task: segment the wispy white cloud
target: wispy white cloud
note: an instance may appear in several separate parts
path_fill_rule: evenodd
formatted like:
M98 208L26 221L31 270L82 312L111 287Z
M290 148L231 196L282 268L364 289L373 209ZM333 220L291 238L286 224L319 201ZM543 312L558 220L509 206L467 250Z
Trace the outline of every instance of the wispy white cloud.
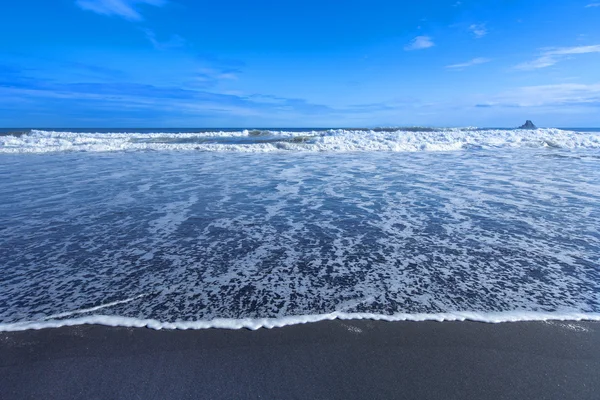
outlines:
M473 24L469 26L469 31L471 31L476 38L480 38L484 37L488 33L487 29L484 24Z
M150 29L143 29L144 33L145 33L147 38L157 50L167 50L175 48L184 47L186 44L186 40L180 36L175 34L171 36L168 40L164 41L159 40L156 36L155 32Z
M520 64L515 67L517 69L526 70L530 70L548 67L556 64L572 55L594 53L600 53L600 45L590 45L588 46L582 46L563 48L558 48L548 49L542 52L539 57L532 61Z
M220 82L227 81L237 80L240 70L214 68L206 67L204 68L200 68L197 72L197 74L194 78L192 83L197 86L206 87L210 87L214 86Z
M142 15L138 11L135 7L141 4L145 4L155 6L163 6L168 0L76 0L76 4L82 9L94 12L103 15L112 16L112 15L124 18L133 21L139 21L143 19Z
M487 63L491 61L492 60L487 58L483 58L479 57L481 58L475 58L469 61L462 63L450 65L446 66L446 68L453 69L460 69L477 65Z
M490 107L496 106L503 107L530 107L553 106L582 105L600 105L600 83L594 84L576 84L567 83L563 84L541 85L516 88L510 91L496 96L483 104Z
M229 94L196 89L188 87L156 86L148 84L124 83L60 83L54 82L49 84L41 80L33 79L21 85L8 85L0 83L0 105L7 99L27 98L32 102L54 99L55 104L69 104L83 112L91 112L98 116L98 110L110 110L111 115L136 110L144 110L150 113L144 118L167 114L173 117L187 114L203 113L208 117L217 114L225 118L248 115L261 116L270 121L288 114L296 114L304 119L309 116L328 115L335 113L348 115L346 111L296 98L273 97L274 102L241 94ZM140 118L134 114L133 118Z
M431 37L427 36L417 36L407 45L403 48L407 51L417 50L429 48L434 46L435 45Z
M600 7L600 3L591 3L587 5L586 4L585 8L598 7Z

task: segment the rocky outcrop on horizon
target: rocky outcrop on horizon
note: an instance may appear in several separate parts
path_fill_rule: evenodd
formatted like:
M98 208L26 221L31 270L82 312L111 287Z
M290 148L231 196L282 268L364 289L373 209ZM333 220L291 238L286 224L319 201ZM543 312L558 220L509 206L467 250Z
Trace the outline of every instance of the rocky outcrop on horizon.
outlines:
M527 120L525 124L519 127L519 129L537 129L537 127L533 124L531 120Z

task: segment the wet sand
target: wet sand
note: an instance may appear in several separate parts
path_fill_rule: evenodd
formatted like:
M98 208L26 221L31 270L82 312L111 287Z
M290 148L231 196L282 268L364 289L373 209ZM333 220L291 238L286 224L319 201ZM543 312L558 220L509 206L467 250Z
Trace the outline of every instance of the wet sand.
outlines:
M298 399L600 399L600 322L534 322L491 324L468 322L412 322L326 321L275 329L239 330L158 331L144 328L118 328L99 326L81 326L17 332L0 332L0 399L38 399Z

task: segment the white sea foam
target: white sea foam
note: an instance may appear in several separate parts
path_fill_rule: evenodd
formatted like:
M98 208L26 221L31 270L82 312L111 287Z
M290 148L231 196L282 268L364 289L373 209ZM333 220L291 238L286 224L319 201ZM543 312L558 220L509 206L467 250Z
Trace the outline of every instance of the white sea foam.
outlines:
M278 318L238 319L221 318L204 321L185 321L165 322L152 319L144 319L114 316L96 315L78 318L59 320L50 320L0 324L0 332L20 331L34 329L33 330L90 324L107 326L134 327L139 328L144 327L158 330L162 329L181 330L195 330L216 328L221 329L244 329L257 330L261 328L269 329L336 319L343 320L372 320L393 322L402 321L412 321L416 322L431 321L469 321L487 323L523 322L534 321L600 321L600 313L562 312L553 313L547 312L527 312L462 312L427 314L410 314L400 313L388 315L369 313L351 313L335 312L327 314L294 316L287 316Z
M395 130L345 130L341 129L321 131L224 131L189 133L129 133L125 132L111 133L87 133L46 131L34 130L27 134L18 136L10 135L0 136L0 153L38 153L75 151L102 152L125 151L201 151L224 152L276 152L289 151L328 152L373 151L409 152L422 151L454 151L472 148L534 148L551 147L568 149L587 148L600 148L600 133L566 131L557 129L517 130L478 130L471 128L448 128L429 131Z
M128 299L117 301L112 302L89 308L79 310L75 310L61 313L48 316L44 318L44 321L50 321L75 315L80 314L91 313L97 311L101 309L112 307L118 305L125 304L143 297L146 296L142 294Z
M555 319L596 319L600 310L600 282L598 271L600 248L600 158L597 150L556 150L532 149L515 151L417 152L399 155L390 152L245 154L173 152L95 155L83 153L0 158L0 257L3 269L0 297L0 329L22 329L84 323L188 329L208 327L252 328L277 326L335 318L366 318L400 320L472 320L490 322Z

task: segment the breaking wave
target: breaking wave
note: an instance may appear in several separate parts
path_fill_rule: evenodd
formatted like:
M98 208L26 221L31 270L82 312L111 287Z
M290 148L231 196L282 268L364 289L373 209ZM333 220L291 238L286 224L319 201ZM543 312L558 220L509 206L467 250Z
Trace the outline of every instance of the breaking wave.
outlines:
M159 132L153 133L128 132L100 133L32 130L26 133L16 132L0 136L0 153L94 152L137 151L197 151L220 152L339 152L372 151L406 152L427 151L454 151L474 149L511 148L561 148L565 149L600 148L600 133L579 132L556 129L523 130L460 128L419 128L342 129L297 131L275 130L254 130L170 133Z

